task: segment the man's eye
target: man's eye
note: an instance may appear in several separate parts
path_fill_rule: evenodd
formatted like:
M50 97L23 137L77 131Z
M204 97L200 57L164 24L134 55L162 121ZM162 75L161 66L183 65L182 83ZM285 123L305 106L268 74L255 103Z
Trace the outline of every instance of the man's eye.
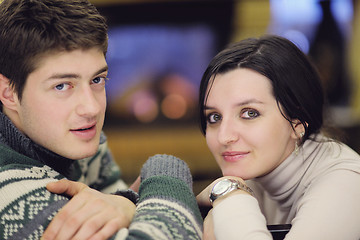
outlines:
M243 111L241 115L242 118L249 119L253 119L259 116L259 112L255 110L251 109L250 109Z
M207 117L208 122L211 123L215 123L221 120L221 115L216 113L211 113L213 114L209 114Z
M60 91L64 91L70 88L70 84L68 83L62 83L57 85L56 84L55 89Z
M100 84L105 83L106 79L105 77L97 77L95 78L91 81L95 84Z

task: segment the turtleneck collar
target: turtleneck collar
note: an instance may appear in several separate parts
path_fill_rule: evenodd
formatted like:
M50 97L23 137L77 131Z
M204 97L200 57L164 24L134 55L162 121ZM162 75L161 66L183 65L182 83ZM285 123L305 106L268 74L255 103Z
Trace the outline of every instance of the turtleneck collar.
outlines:
M317 140L306 140L302 146L299 150L298 155L294 152L286 159L275 169L271 172L265 176L253 179L254 181L259 183L269 194L271 198L279 203L284 207L291 207L292 201L291 197L295 196L294 191L300 191L302 187L298 185L300 185L302 179L313 162L314 158L318 149L320 145ZM320 135L317 139L323 136Z
M37 144L18 130L7 116L0 111L0 143L5 145L11 148L17 152L31 158L39 161L49 166L55 170L62 174L66 177L70 176L72 165L75 161L61 156Z

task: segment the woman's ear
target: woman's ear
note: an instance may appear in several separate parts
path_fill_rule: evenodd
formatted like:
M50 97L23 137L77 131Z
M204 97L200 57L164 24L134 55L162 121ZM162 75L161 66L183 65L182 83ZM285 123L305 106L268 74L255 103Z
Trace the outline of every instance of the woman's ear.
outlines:
M2 102L3 106L3 107L14 110L16 109L17 97L16 93L15 93L13 88L10 84L10 80L6 77L4 75L0 74L0 101Z
M292 136L295 140L296 139L302 138L302 137L305 133L305 126L297 119L293 121L292 124L294 130L292 134ZM305 123L306 125L308 124L306 123Z

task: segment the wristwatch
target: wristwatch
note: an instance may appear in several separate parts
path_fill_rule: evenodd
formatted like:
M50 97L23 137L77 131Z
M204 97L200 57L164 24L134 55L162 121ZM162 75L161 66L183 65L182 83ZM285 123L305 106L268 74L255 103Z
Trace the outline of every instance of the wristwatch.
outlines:
M215 184L212 189L209 197L211 204L217 199L237 189L241 189L241 190L245 191L251 195L254 196L253 191L247 186L241 182L237 180L233 179L223 179Z

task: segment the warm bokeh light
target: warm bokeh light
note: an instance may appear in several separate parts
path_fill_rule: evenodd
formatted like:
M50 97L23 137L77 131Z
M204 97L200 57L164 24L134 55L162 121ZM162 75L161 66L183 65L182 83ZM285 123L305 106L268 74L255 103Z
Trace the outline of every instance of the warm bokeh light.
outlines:
M156 99L154 96L149 93L145 91L140 91L133 95L132 111L134 115L139 121L144 123L151 122L156 119L157 116L159 111Z
M161 104L161 109L163 113L167 118L174 119L178 119L182 118L185 114L187 109L187 105L185 99L181 95L175 94L170 94L164 98Z

